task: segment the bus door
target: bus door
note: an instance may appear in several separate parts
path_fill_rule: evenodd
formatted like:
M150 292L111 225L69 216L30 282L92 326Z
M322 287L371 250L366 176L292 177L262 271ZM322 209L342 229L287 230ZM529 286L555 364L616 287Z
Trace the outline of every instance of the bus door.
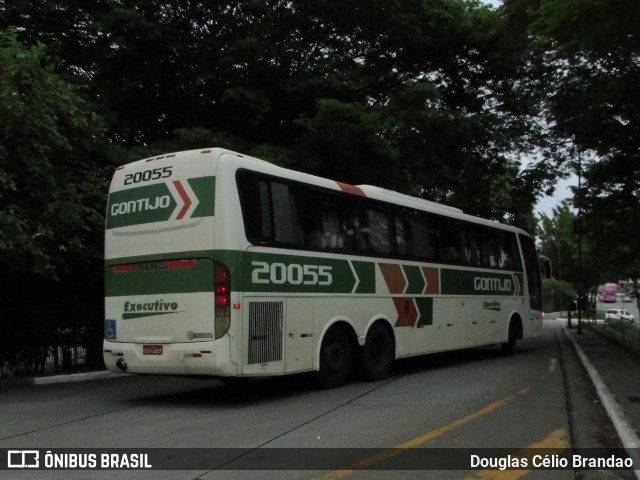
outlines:
M285 338L285 372L307 371L312 369L313 365L313 344L314 340L313 336L314 302L312 298L294 298L287 298L287 311L284 334Z

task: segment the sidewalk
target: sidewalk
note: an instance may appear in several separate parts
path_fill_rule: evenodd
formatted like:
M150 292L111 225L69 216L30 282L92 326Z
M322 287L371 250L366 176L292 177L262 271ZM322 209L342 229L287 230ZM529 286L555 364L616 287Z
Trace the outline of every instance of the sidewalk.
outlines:
M97 371L77 373L67 374L52 375L37 377L22 377L0 378L0 386L33 385L41 385L72 382L111 378L117 378L122 376L122 374L113 374L107 371L101 371Z
M614 341L584 326L578 335L575 321L571 330L566 327L566 320L558 319L564 326L564 331L573 344L581 361L592 380L602 404L610 418L629 456L634 459L635 465L640 465L640 357ZM640 480L640 468L635 474Z

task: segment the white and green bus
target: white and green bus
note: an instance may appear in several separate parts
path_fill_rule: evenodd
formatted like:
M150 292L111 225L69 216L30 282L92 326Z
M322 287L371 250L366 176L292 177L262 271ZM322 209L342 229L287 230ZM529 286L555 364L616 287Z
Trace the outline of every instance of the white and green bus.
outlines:
M227 378L293 374L314 371L324 387L344 384L354 368L372 380L386 377L395 359L442 351L494 344L511 353L517 340L539 336L542 331L541 276L532 238L522 230L464 214L460 210L372 186L354 186L282 168L261 160L219 148L169 154L137 161L116 169L110 188L105 235L105 322L104 359L109 371L145 374L198 375Z

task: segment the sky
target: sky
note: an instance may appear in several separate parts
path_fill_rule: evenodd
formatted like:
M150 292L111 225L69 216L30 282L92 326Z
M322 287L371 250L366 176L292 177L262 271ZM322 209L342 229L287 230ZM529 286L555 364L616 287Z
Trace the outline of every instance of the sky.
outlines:
M568 179L559 180L557 184L553 196L545 196L540 198L535 208L536 215L545 214L550 218L554 216L552 210L560 204L564 199L573 198L573 193L570 188L572 186L577 186L577 179L573 176Z
M545 214L550 217L553 217L553 208L557 207L562 201L574 197L570 187L577 185L577 180L573 175L572 178L560 180L557 184L553 195L541 197L535 207L535 211L536 215ZM482 2L490 5L494 7L498 7L502 5L502 0L479 0Z
M536 215L545 214L549 217L553 217L553 209L559 206L562 201L568 199L573 198L573 193L570 188L572 186L577 186L577 180L574 175L568 179L561 179L557 184L553 195L549 196L544 196L539 199L534 209ZM494 7L498 7L502 5L502 0L479 0L482 2L490 5Z

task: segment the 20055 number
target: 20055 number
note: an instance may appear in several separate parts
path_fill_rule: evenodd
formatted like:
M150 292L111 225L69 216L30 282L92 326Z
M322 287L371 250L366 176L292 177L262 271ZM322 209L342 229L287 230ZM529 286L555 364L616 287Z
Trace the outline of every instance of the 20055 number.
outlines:
M125 175L124 185L127 185L170 177L172 174L172 167L170 166L160 168L156 168L151 170L147 170Z
M332 273L332 267L325 265L316 265L286 264L277 262L268 264L270 263L259 261L252 262L253 267L252 274L252 283L257 284L272 284L281 285L285 284L296 285L315 285L324 286L331 285L333 280Z

